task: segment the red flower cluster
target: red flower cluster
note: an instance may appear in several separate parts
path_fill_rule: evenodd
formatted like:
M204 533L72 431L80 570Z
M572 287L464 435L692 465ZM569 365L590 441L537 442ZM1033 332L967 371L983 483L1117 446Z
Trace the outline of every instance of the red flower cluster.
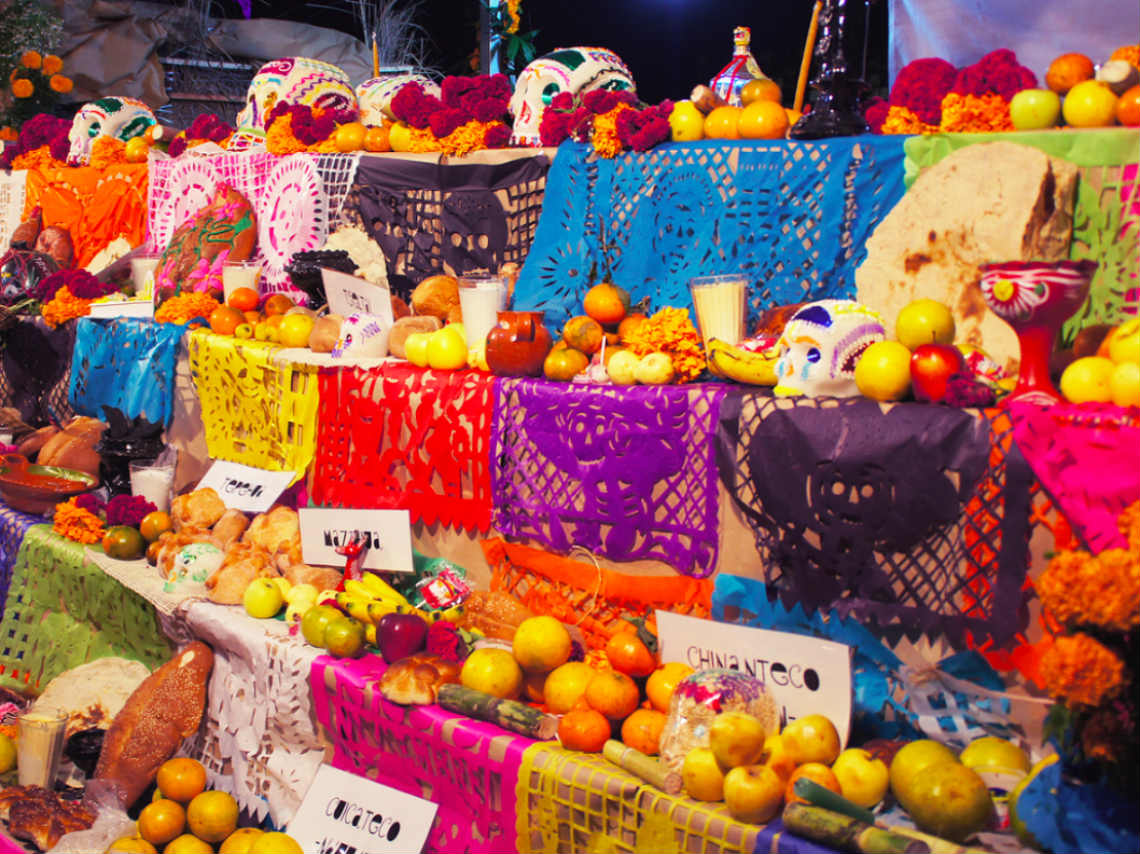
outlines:
M487 76L465 77L453 76L445 78L441 85L441 98L427 94L420 83L409 83L402 87L392 100L391 111L396 118L414 128L423 129L430 128L436 139L442 139L472 120L482 123L500 121L508 111L511 89L509 81L504 74ZM509 129L506 136L509 140Z
M958 71L951 90L959 94L980 96L992 93L998 94L1007 102L1020 90L1037 87L1036 75L1028 68L1019 64L1013 51L1006 49L999 49L988 54L973 65L965 67Z
M568 92L558 93L543 112L539 130L541 145L554 148L570 137L581 142L589 141L595 116L607 113L620 104L634 105L637 98L629 91L616 92L598 89L587 92L578 99ZM666 126L668 116L666 111Z
M876 96L869 101L865 109L864 115L872 133L881 133L882 125L886 120L891 105L889 101L880 97Z
M938 125L941 119L942 100L954 87L959 72L952 64L940 58L923 58L911 62L901 70L890 92L890 105L908 108L926 124ZM884 110L883 121L887 117Z
M96 276L83 269L68 269L55 272L41 280L30 295L39 302L46 303L53 299L60 288L65 286L76 298L89 300L115 293L118 289L113 284L99 280Z
M619 138L625 148L641 152L646 151L661 143L670 139L671 133L669 118L673 108L673 101L665 100L658 105L639 109L624 110L617 116L616 127Z
M425 92L421 84L412 82L404 85L393 98L390 108L394 117L412 127L420 129L429 128L431 116L435 113L443 109L443 103L440 99Z
M201 114L195 118L190 127L182 134L178 134L171 142L167 152L175 158L185 151L190 141L195 140L205 140L220 143L232 134L235 130L216 114Z
M157 510L157 506L142 496L116 495L109 500L104 509L105 520L108 526L123 525L137 527L148 514Z
M484 144L486 148L502 148L507 147L510 139L511 130L506 124L500 122L487 128L484 135Z
M66 160L69 148L68 134L71 128L72 122L46 113L41 113L23 123L16 141L5 148L4 152L0 159L0 168L9 169L13 160L20 155L37 149L45 145L51 145L51 156L61 162Z
M290 104L286 102L278 102L270 113L266 121L266 127L270 127L275 119L286 114L291 116L290 126L294 137L304 145L311 146L328 139L333 133L338 125L355 121L357 117L356 111L325 109L316 114L310 106Z

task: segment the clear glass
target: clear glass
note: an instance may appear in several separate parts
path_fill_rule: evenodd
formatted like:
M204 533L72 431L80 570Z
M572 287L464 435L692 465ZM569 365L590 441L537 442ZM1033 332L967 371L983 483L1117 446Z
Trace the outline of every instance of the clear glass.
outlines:
M263 263L259 261L246 261L244 262L228 262L223 265L222 277L224 297L227 302L234 290L243 287L248 287L255 291L259 291L259 283L263 267Z
M23 786L36 785L49 789L53 787L58 770L66 735L67 716L55 709L29 712L18 718L17 756L19 785Z
M160 255L139 255L131 257L130 264L132 282L136 297L143 298L153 298L155 273L160 260Z
M497 322L498 312L505 309L507 292L505 280L500 276L483 275L467 275L459 278L459 297L468 349L484 344L488 334Z
M710 339L715 338L737 346L746 336L745 324L748 283L747 277L742 274L723 274L691 278L689 284L698 325L706 347Z
M154 504L159 511L169 512L171 495L175 472L175 466L173 462L167 465L151 463L130 463L129 468L132 495L143 497Z

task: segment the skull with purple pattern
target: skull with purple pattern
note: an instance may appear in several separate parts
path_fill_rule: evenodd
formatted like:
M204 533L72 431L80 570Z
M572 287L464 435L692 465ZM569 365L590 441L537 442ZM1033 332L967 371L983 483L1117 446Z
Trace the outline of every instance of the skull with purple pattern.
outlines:
M236 120L239 129L267 130L264 123L275 106L281 102L325 109L356 111L357 107L356 95L348 76L341 68L332 64L305 57L286 57L270 61L261 66L248 85L245 107L238 113Z
M777 384L773 393L782 397L802 395L815 396L852 397L859 393L854 379L855 366L863 352L874 342L885 340L886 333L881 316L873 310L855 301L830 299L810 303L800 308L787 323L778 342Z

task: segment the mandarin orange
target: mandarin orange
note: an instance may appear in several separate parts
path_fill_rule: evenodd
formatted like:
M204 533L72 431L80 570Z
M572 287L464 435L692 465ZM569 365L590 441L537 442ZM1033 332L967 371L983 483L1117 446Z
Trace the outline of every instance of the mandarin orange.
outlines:
M605 670L598 673L587 686L584 697L589 706L611 720L622 720L636 710L640 702L640 693L636 684L630 676L615 670Z
M601 752L606 742L611 736L611 725L604 715L593 709L573 709L562 716L559 724L558 735L564 748L594 753Z
M584 310L587 315L602 324L613 324L620 323L625 317L630 307L630 294L624 289L617 286L610 282L600 282L589 289L584 298Z

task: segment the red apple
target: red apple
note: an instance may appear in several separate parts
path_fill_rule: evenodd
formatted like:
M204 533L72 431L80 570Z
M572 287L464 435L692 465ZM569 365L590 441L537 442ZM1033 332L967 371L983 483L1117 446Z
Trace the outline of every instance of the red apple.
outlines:
M930 343L917 347L912 354L910 365L913 392L917 400L938 403L946 397L948 379L954 374L968 370L962 353L953 345Z

